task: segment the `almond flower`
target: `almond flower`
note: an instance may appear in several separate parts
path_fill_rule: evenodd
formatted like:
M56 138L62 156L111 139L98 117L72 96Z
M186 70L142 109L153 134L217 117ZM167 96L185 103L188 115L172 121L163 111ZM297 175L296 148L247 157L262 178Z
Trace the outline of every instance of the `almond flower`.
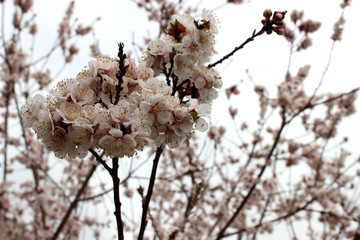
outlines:
M131 156L135 153L136 142L135 141L133 137L129 134L124 135L122 131L119 129L114 128L110 130L108 135L106 135L100 139L99 144L105 151L108 156L113 157L124 157L124 155Z
M90 62L76 77L63 80L57 84L47 97L37 95L29 98L27 103L23 106L21 111L24 127L31 127L49 150L53 152L58 157L82 158L86 156L89 149L103 149L108 156L121 158L125 156L131 157L138 151L142 150L147 142L151 139L158 147L166 145L172 148L178 147L182 142L190 138L194 130L204 131L209 127L205 119L210 113L211 102L217 97L217 89L223 85L217 70L207 68L205 64L214 52L214 34L218 33L215 17L204 9L202 19L197 21L186 15L175 15L166 35L162 35L160 39L150 42L146 55L142 61L138 64L132 59L125 58L121 64L116 60L106 57L98 57ZM176 79L171 84L170 77Z

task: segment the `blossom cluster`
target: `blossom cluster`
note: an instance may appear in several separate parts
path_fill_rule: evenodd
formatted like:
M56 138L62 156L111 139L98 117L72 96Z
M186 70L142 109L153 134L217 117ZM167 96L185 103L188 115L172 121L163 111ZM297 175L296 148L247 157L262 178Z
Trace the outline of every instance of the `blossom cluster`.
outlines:
M161 38L149 43L148 50L144 60L147 66L153 69L156 75L163 73L167 78L167 82L169 76L173 78L173 89L179 93L180 101L185 96L196 99L201 103L205 103L209 104L218 97L217 89L222 87L222 82L218 72L215 69L205 66L214 52L214 41L215 35L218 31L216 20L213 15L204 9L202 15L202 20L196 21L188 15L177 15L173 16L173 20L167 30L167 34L162 35Z
M269 9L268 9L264 11L263 16L266 18L260 21L263 25L267 34L271 34L273 31L277 33L279 35L283 35L284 33L284 25L283 21L286 13L288 12L286 11L281 11L283 12L277 11L276 10L273 14L272 11Z
M184 15L176 15L165 33L157 40L151 42L143 60L137 65L134 60L127 58L125 54L120 54L121 44L119 50L119 60L106 57L100 57L91 61L76 77L63 80L45 97L39 94L29 98L27 103L21 109L24 127L31 127L49 150L53 151L57 157L85 157L89 149L104 149L107 155L111 157L131 156L144 147L150 138L159 147L165 144L172 148L179 146L181 142L189 138L195 129L205 131L208 125L204 118L210 113L211 101L217 97L216 88L220 88L222 84L218 73L213 69L205 67L214 51L214 35L217 31L215 17L210 13L203 10L203 19L198 21Z

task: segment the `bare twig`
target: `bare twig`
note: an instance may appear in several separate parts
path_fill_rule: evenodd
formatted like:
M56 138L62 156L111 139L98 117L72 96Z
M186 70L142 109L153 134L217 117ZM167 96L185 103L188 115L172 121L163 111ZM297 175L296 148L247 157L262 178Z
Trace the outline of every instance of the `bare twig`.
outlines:
M261 227L260 226L264 223L263 222L265 215L266 212L270 201L270 196L266 201L265 206L264 204L264 208L262 212L261 216L259 220L259 222L257 226ZM256 238L258 231L256 231L253 236L253 240L256 240Z
M257 37L263 34L267 29L267 28L265 25L261 30L256 33L256 30L254 30L254 31L251 37L250 37L244 42L233 50L228 54L223 57L219 60L213 63L208 65L208 68L210 68L214 67L219 64L220 64L227 59L233 55L239 50L241 49L247 44L252 41Z
M99 155L95 150L91 149L88 150L92 153L96 160L97 161L103 165L104 167L109 173L111 176L111 172L112 170L109 166Z
M82 195L86 188L90 179L95 171L98 164L94 164L89 171L84 182L83 183L81 187L78 191L75 198L70 205L62 220L51 240L56 240L59 236L72 212L72 210L76 207L81 195Z
M127 176L120 181L120 185L124 184L131 178L133 178L133 174L138 170L146 163L149 161L150 157L149 157L146 159L137 166L132 170L130 170ZM93 200L99 197L101 197L107 194L112 191L113 191L113 188L110 188L102 192L92 196L80 199L79 201L88 201Z
M358 87L348 92L344 93L338 95L327 99L313 104L309 102L297 112L290 118L288 119L287 123L291 122L291 121L304 111L304 110L312 108L316 106L322 105L336 100L348 95L354 94L358 91L360 90L360 87Z
M155 157L153 161L153 165L151 175L145 200L143 203L143 208L142 215L141 224L138 237L138 240L142 240L144 236L144 234L148 220L147 219L147 215L148 209L152 194L155 181L157 168L163 148L158 146Z
M124 239L123 220L122 222L121 212L120 191L119 193L120 180L118 176L118 170L119 166L118 161L120 160L116 157L115 156L112 160L112 168L110 168L108 164L103 160L101 156L99 156L97 152L92 149L88 149L93 155L99 163L101 163L108 172L110 175L113 181L113 187L112 189L114 193L114 200L115 210L114 214L116 218L118 234L118 240L122 240Z
M317 199L313 198L308 201L301 207L297 208L293 211L284 215L269 221L262 223L261 224L261 225L258 224L252 227L248 227L240 229L240 230L223 236L224 238L236 235L252 228L258 228L263 224L270 223L274 223L283 220L285 220L290 217L295 216L295 214L308 209L306 208Z
M5 97L5 104L6 108L5 113L4 119L5 117L4 130L4 166L3 179L4 183L6 181L7 171L7 157L8 139L8 128L9 112L11 96L12 94L13 82L7 82L5 92L6 92Z
M216 239L216 240L220 240L223 237L226 230L233 222L245 206L248 201L250 198L258 183L259 182L255 182L251 187L246 195L241 202L232 216L225 225L220 231ZM283 117L282 122L275 139L273 144L270 150L265 159L265 162L259 173L257 177L257 179L261 179L262 176L265 171L272 156L280 140L280 137L284 128L287 124L287 122L284 115L285 109L283 109Z

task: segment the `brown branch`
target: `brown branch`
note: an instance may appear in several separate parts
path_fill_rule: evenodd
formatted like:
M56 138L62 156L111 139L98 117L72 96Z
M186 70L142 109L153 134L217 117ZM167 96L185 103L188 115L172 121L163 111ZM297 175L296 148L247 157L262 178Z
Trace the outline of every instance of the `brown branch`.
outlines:
M353 94L360 90L360 87L356 88L348 92L347 92L340 94L337 96L329 98L321 102L316 103L310 106L312 107L328 103L329 102L331 102L343 97L349 95Z
M5 104L6 108L5 113L4 119L5 117L4 130L4 166L3 179L4 183L6 181L7 169L7 157L8 139L8 128L9 112L11 96L13 92L13 81L12 83L11 80L8 82L7 82L5 90Z
M155 181L156 177L156 173L158 164L160 159L161 154L163 150L162 146L160 147L158 147L156 153L155 157L153 161L153 165L151 175L145 200L143 203L143 208L142 215L141 224L139 232L138 240L142 240L144 236L144 234L148 220L147 219L147 215L148 209L152 194Z
M237 208L230 219L220 231L216 239L216 240L220 240L223 237L226 230L233 222L245 206L246 204L250 198L258 183L259 182L255 182L251 187L250 189ZM262 176L265 171L274 152L280 140L280 137L283 130L287 123L287 122L284 115L285 113L285 109L283 109L283 113L281 126L278 132L271 149L266 157L265 162L257 177L257 179L261 179Z
M227 59L233 55L239 50L241 49L247 44L252 41L257 37L263 34L267 30L267 26L264 26L261 30L256 33L256 30L254 30L254 31L251 37L250 37L244 42L233 50L228 54L223 57L214 63L208 65L207 67L210 68L214 67L219 64L220 64Z
M103 165L104 167L109 173L111 176L111 172L112 170L108 165L95 150L91 149L88 150L92 153L96 160L97 161Z
M131 171L129 172L127 176L120 181L120 185L124 184L131 178L133 178L133 174L138 170L146 163L147 163L150 158L151 157L149 157L137 166ZM78 201L88 201L93 200L99 197L103 196L112 191L113 191L113 188L110 188L102 192L92 196L84 198L82 198Z
M124 63L124 62L126 58L126 53L125 55L123 51L124 49L124 44L119 42L118 47L119 45L118 52L119 61L118 59L119 67L119 69L116 75L116 77L118 80L118 84L116 87L116 93L114 105L115 105L119 102L120 98L120 92L121 92L123 88L122 86L123 80L122 78L125 76L127 69ZM112 102L112 99L111 100Z
M92 166L86 177L86 178L81 187L78 191L75 198L70 205L62 220L51 240L56 240L63 229L71 214L73 209L76 207L81 195L85 190L87 186L90 179L95 171L98 164L96 164Z
M195 176L195 171L189 171L188 174L189 174L191 178L192 188L191 186L190 196L187 196L187 203L186 209L184 213L182 225L181 224L180 231L183 232L184 232L186 223L188 222L189 215L199 199L199 194L200 194L202 189L203 189L204 184L202 183L196 183ZM191 154L188 153L187 156L189 160L189 165L193 165L192 160ZM184 188L184 193L187 195L185 190Z
M266 201L265 205L263 210L258 224L256 225L260 227L263 223L263 222L265 215L266 212L270 201L270 196ZM253 240L256 240L257 232L258 231L256 231L253 236Z
M311 103L309 100L308 103L292 116L287 122L288 123L289 123L296 117L304 111L304 110L312 108L316 106L322 105L336 100L345 96L353 94L360 90L360 87L358 87L348 92L344 93L338 95L327 99L323 101L312 104Z
M298 213L305 210L305 211L307 210L306 208L317 199L313 198L308 201L301 207L297 208L289 213L274 219L261 224L259 223L252 227L249 227L243 228L238 231L228 234L224 235L224 238L229 237L235 235L237 235L250 229L258 228L262 225L268 223L274 223L283 220L285 220L290 217L293 216Z
M116 157L115 156L112 160L113 165L111 173L111 175L113 182L114 202L115 206L115 210L114 214L116 218L118 234L118 240L123 240L124 238L124 230L123 228L124 226L121 215L121 208L120 195L119 188L120 184L120 180L118 176L118 170L119 166L118 161L120 160Z
M116 219L117 224L118 236L118 240L123 240L124 238L124 233L123 226L124 226L121 215L121 210L120 193L119 188L120 184L120 180L118 176L118 170L119 166L118 161L120 160L116 157L115 156L112 160L112 168L110 168L108 164L103 160L101 156L99 156L97 152L92 149L88 149L93 155L96 159L97 162L101 163L111 176L113 183L113 187L112 189L114 193L114 200L115 210L114 214Z

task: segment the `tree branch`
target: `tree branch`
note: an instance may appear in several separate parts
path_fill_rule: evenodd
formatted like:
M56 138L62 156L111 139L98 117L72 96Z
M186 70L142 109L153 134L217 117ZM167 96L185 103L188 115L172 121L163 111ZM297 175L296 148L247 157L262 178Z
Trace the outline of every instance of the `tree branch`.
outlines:
M78 191L75 198L70 205L62 220L51 240L56 240L63 229L71 214L73 209L76 207L81 195L82 195L86 188L90 179L95 171L98 164L96 164L92 166L86 177L86 178L81 187Z
M267 27L265 25L261 30L256 33L256 31L255 29L251 37L250 36L247 40L237 47L232 51L228 54L223 57L219 60L214 63L208 65L207 67L210 68L214 67L219 64L220 64L227 59L233 55L239 50L241 49L247 44L252 41L257 37L261 35L266 31Z
M119 65L119 69L116 75L116 77L118 80L118 84L116 87L116 93L114 105L115 105L119 102L120 98L120 93L123 88L122 86L123 80L122 78L125 76L127 69L125 65L124 66L124 62L126 58L126 54L124 54L123 49L124 49L124 45L123 43L119 43L118 46L119 46L118 53L119 60L118 61Z
M250 198L258 183L259 182L255 182L251 187L250 189L239 205L234 213L230 219L226 224L220 231L216 239L217 240L219 240L223 237L226 230L232 223L234 221L241 211L245 206L247 202ZM284 115L285 111L285 109L283 109L283 117L281 126L278 132L271 149L266 157L265 162L257 177L260 180L265 170L280 140L280 137L283 130L287 123L287 122Z
M124 234L123 223L121 215L121 208L120 195L119 188L120 184L120 180L118 176L118 170L119 166L118 161L120 160L116 157L112 159L113 167L111 172L111 176L113 181L113 186L114 198L115 210L114 214L116 218L118 234L118 240L123 240L124 238Z
M148 221L147 219L147 215L148 209L152 194L155 181L156 177L156 173L158 164L160 159L161 154L163 150L162 147L158 147L156 153L155 157L153 161L153 165L150 179L146 196L145 201L144 203L143 201L143 208L142 215L141 224L139 232L138 240L142 240L144 236L145 229Z
M103 165L104 167L109 173L111 175L112 170L108 165L95 150L91 149L88 150L92 153L96 160L97 161Z

